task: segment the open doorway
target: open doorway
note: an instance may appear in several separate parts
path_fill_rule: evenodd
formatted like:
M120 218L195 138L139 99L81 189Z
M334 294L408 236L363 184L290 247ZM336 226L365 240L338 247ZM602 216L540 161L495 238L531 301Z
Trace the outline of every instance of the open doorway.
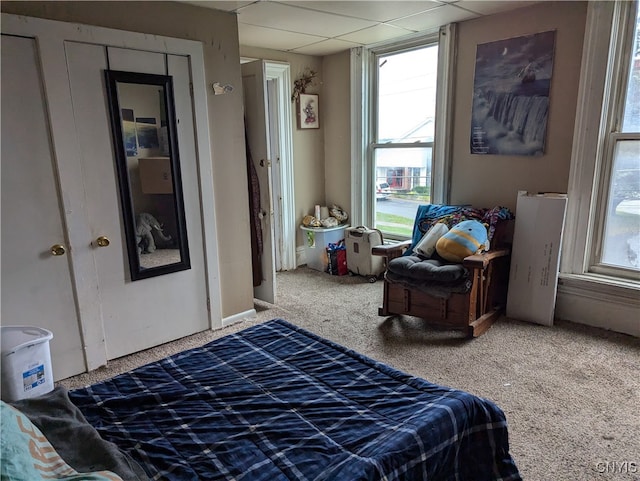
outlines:
M295 225L293 171L292 121L290 79L290 68L288 63L255 60L243 62L242 69L245 113L249 143L260 186L260 222L264 239L262 255L260 261L262 269L262 283L254 288L254 297L270 303L275 303L275 272L296 268L295 245Z

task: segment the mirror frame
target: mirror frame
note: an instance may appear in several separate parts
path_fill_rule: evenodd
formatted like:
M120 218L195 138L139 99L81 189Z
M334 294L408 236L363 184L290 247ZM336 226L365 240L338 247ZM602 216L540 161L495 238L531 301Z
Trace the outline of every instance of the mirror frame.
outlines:
M190 269L190 262L184 205L177 136L177 129L172 76L112 70L105 70L106 89L110 113L111 126L119 186L119 195L126 239L131 280L134 281ZM141 267L136 239L136 224L133 198L124 142L122 116L118 93L118 83L141 84L163 87L170 163L173 185L173 205L176 213L177 239L180 256L180 262L148 268Z

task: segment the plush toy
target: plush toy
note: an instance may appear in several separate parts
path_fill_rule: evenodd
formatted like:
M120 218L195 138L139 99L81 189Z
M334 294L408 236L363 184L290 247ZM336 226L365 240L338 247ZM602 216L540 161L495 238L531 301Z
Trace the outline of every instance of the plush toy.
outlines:
M475 220L466 220L460 222L451 228L448 232L438 239L436 246L436 251L440 257L452 262L460 263L466 257L489 249L489 244L487 228L485 225Z
M168 242L172 240L171 235L165 235L164 233L162 224L152 215L148 213L142 212L136 216L136 242L139 254L153 253L156 249L156 244L159 242Z
M345 211L340 207L334 204L330 207L329 211L331 216L335 218L341 223L345 222L348 218L348 213Z
M322 225L319 219L311 215L308 215L303 218L302 222L303 226L308 227L319 227Z
M335 217L329 217L321 220L322 227L329 228L338 226L339 222Z

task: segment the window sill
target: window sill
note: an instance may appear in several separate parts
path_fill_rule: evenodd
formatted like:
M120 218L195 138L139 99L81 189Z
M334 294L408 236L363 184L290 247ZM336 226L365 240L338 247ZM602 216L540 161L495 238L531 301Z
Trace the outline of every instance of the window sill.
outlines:
M631 304L640 307L640 282L628 280L597 274L565 274L561 273L559 277L559 285L558 290L568 293L577 294L594 299L597 299L608 302L619 302L627 305Z

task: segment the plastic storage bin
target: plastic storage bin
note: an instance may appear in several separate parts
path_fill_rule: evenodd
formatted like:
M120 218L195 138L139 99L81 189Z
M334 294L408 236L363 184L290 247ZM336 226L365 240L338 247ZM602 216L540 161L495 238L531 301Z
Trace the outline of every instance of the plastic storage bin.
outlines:
M345 238L345 230L349 225L340 225L336 227L326 228L317 228L300 226L305 233L306 240L305 245L305 250L306 262L308 267L319 271L326 272L328 267L328 257L326 249L329 243L337 243Z
M53 390L54 386L49 341L54 337L51 332L43 328L28 326L0 326L1 340L1 398L5 401L14 401L41 395Z

